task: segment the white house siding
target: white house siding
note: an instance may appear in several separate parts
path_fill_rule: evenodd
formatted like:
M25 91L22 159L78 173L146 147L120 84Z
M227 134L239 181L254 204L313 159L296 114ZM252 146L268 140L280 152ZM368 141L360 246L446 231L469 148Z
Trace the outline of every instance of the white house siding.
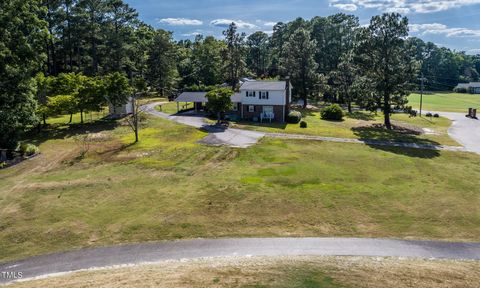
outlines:
M240 95L241 93L242 97L241 103L245 105L286 105L285 101L286 99L285 91L268 91L269 93L269 99L260 99L260 95L259 97L260 92L268 92L266 91L255 91L255 97L247 97L246 95L246 91L251 92L253 91L245 90L241 90Z

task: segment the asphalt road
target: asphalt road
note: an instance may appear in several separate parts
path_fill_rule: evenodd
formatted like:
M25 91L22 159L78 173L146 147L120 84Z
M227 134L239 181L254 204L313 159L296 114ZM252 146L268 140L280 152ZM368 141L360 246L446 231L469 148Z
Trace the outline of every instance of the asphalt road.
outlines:
M471 152L480 153L480 120L473 119L465 117L464 113L442 112L435 112L444 117L448 118L453 121L453 125L449 128L448 133L451 137L465 147L466 150Z
M126 245L78 250L69 252L39 256L0 265L0 272L23 272L23 279L85 269L107 267L116 265L150 263L171 260L191 259L209 257L236 257L259 256L301 256L305 255L318 256L367 256L380 257L384 256L447 259L461 259L480 260L480 243L469 243L430 241L419 241L384 239L356 238L237 238L233 239L197 239ZM2 278L0 273L0 283L6 283L12 280Z

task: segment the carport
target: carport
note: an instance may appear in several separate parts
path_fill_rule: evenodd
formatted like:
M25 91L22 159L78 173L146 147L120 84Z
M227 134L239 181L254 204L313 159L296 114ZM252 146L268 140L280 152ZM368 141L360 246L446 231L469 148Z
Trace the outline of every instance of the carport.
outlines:
M196 112L202 110L205 103L208 101L206 97L207 92L183 92L173 101L177 103L177 113L181 111L180 107L184 102L183 107L185 107L190 103L194 103L194 108Z

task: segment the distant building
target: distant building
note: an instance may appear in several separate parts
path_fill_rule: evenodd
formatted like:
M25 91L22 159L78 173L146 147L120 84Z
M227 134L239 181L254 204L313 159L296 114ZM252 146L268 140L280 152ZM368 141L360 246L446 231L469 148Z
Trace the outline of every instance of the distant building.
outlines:
M133 109L132 102L133 101L132 97L129 97L127 103L121 105L117 105L115 108L112 104L109 104L109 115L117 116L121 116L126 115L133 113Z
M480 94L480 82L472 82L468 83L459 83L454 89L454 91L467 93L474 94Z
M231 98L233 105L233 109L226 114L242 119L257 121L266 121L285 122L290 107L292 87L289 80L285 81L252 81L246 80L240 87L240 92L233 94ZM194 102L194 110L201 110L207 101L206 96L207 92L184 92L175 99L176 104L183 102Z

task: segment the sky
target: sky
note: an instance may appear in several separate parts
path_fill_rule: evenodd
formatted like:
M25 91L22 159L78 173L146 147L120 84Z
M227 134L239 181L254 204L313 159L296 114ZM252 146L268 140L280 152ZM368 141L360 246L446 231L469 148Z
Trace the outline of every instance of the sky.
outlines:
M427 41L459 51L464 51L470 54L480 54L480 0L321 0L291 0L287 1L277 0L131 0L124 0L139 12L140 19L156 28L160 28L174 32L174 39L193 39L196 34L211 35L222 38L222 32L231 22L235 22L242 32L249 34L259 30L271 34L273 25L278 22L287 22L299 17L309 19L315 16L326 16L341 12L355 15L359 18L361 26L368 24L372 16L387 12L397 12L409 18L411 36L415 36Z

